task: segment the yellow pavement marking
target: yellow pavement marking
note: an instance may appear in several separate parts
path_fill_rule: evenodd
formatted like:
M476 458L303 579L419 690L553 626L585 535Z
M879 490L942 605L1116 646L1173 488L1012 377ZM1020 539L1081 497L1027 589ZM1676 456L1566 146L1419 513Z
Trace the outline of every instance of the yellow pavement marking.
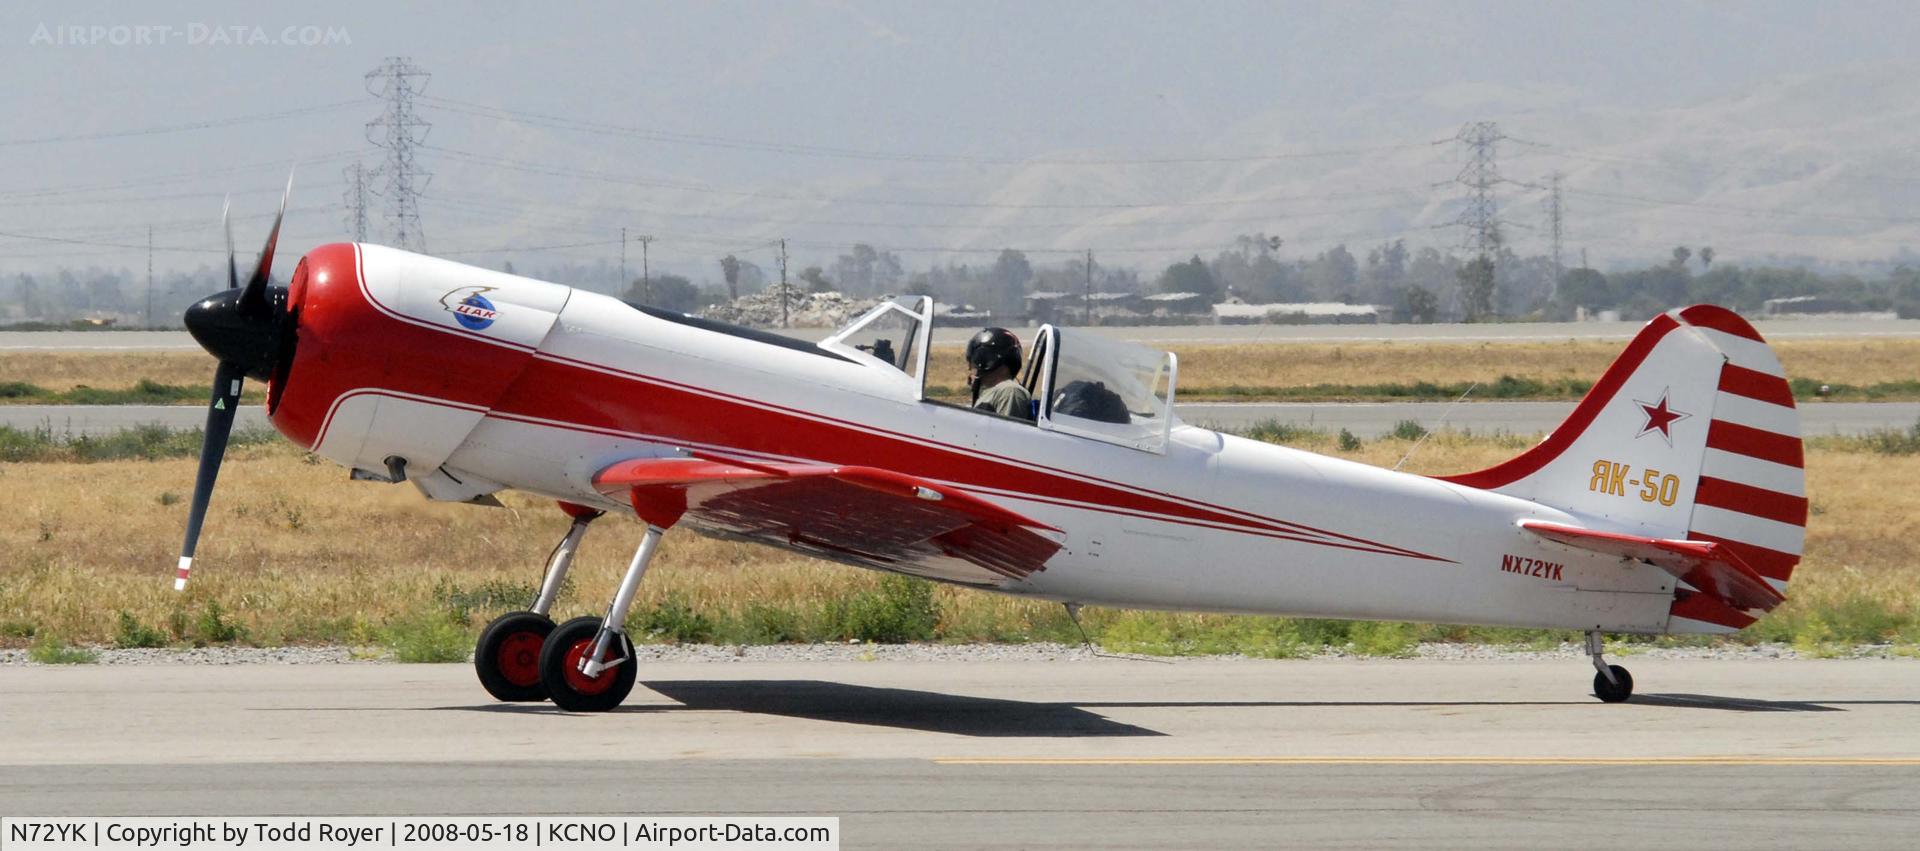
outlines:
M1113 766L1136 765L1409 765L1578 766L1664 766L1668 765L1785 766L1920 766L1920 758L1906 757L1873 758L1869 757L1781 757L1718 755L1695 756L1593 757L1341 756L1273 756L1215 757L1193 756L1145 757L935 757L933 763L947 765L1093 765Z

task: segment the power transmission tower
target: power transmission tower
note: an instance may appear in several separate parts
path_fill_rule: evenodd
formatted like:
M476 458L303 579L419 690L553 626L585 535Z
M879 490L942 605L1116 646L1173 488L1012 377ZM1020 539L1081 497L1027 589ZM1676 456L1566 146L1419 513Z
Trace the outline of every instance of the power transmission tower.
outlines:
M146 319L145 324L148 329L153 328L153 229L150 224L147 229L147 262L146 285Z
M779 240L780 290L782 313L782 328L789 327L789 312L790 294L787 275L788 267L787 240L783 238Z
M642 302L651 304L650 272L648 262L648 247L653 238L649 235L642 235L637 238L642 247L643 273L643 293Z
M1083 316L1084 314L1084 324L1090 328L1093 324L1091 315L1092 305L1092 289L1093 253L1090 249L1086 251Z
M1563 253L1564 225L1564 214L1562 183L1565 174L1557 171L1549 176L1549 193L1547 199L1553 279L1549 298L1557 294L1557 288L1564 272Z
M1490 318L1494 310L1495 265L1503 240L1501 229L1505 222L1499 219L1494 187L1509 181L1499 174L1497 166L1498 143L1506 138L1496 122L1475 122L1464 125L1455 137L1435 143L1459 142L1467 147L1467 160L1453 182L1466 188L1465 207L1450 225L1465 228L1464 246L1473 256L1462 273L1466 319L1471 322Z
M347 212L346 224L355 242L366 242L369 224L368 213L368 195L370 191L369 180L371 174L361 162L356 161L343 170L346 186L344 198Z
M1467 188L1465 207L1450 225L1466 228L1464 247L1480 258L1496 255L1503 240L1501 228L1504 223L1499 219L1494 187L1510 181L1500 175L1497 166L1497 143L1508 138L1500 130L1496 122L1475 122L1463 126L1456 136L1435 144L1458 142L1468 147L1467 161L1452 182Z
M379 192L387 201L386 217L398 248L424 251L425 243L419 217L418 196L430 182L431 175L420 169L415 159L415 148L423 144L431 125L417 116L412 98L424 90L431 75L405 57L390 57L379 67L365 75L368 92L387 101L387 109L383 115L367 123L366 132L369 141L387 151L386 161L377 171L385 180L385 188Z

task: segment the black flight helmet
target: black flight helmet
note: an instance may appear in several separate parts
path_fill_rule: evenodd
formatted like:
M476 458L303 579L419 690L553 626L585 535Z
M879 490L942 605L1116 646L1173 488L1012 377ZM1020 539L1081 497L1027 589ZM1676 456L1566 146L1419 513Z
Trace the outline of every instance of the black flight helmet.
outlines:
M1022 356L1020 342L1012 332L1000 327L988 327L975 334L968 342L965 354L969 370L969 386L976 401L980 392L980 376L1002 365L1007 366L1011 374L1018 375L1022 365Z

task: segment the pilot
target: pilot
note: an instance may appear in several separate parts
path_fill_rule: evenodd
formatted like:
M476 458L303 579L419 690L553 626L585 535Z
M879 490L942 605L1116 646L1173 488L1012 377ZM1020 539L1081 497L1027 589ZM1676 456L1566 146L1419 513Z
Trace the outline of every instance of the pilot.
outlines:
M988 327L977 333L968 342L965 355L968 366L969 387L973 397L972 407L1011 417L1032 421L1034 417L1030 394L1015 378L1022 365L1021 345L1016 336L1004 328Z

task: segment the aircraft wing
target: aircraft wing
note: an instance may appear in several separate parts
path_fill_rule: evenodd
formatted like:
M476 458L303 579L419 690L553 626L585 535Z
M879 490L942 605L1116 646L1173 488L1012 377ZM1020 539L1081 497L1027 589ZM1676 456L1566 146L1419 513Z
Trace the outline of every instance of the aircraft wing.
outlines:
M1769 611L1784 601L1785 597L1727 546L1714 542L1658 538L1594 530L1539 521L1522 521L1521 527L1540 537L1580 549L1648 562L1661 568L1706 595L1735 609Z
M776 463L697 455L689 458L649 458L618 462L595 475L594 484L601 493L629 501L644 520L664 527L684 518L706 530L808 552L826 558L971 584L998 584L1042 570L1047 559L1060 549L1059 531L948 485L874 467Z

